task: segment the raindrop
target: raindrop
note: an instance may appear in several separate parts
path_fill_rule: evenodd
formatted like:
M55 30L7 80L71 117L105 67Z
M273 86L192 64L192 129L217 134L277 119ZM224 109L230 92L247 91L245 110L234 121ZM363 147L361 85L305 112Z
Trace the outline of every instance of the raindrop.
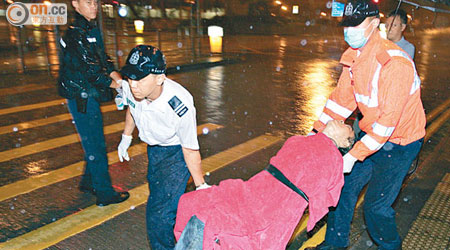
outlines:
M252 134L251 130L249 133L248 131L248 136L251 136Z
M63 102L60 104L64 106L66 104Z
M235 111L232 111L233 116L235 113Z
M135 206L131 206L130 209L130 210L134 210L135 208Z
M204 135L207 135L209 133L209 129L207 128L203 128L202 131Z
M180 70L180 66L176 66L176 69L179 70Z
M85 99L88 98L88 94L85 92L81 92L81 97Z
M87 158L90 158L88 159L92 161L95 160L95 157L92 155L91 155Z
M16 148L20 147L22 145L19 143L17 143L15 144Z
M326 5L326 6L328 9L332 8L332 2L330 1L328 1Z
M180 42L177 43L178 48L182 48L183 44Z
M206 176L210 176L210 172L206 172Z
M304 40L301 40L300 44L303 46L305 46L307 44L307 40L306 39L302 39Z
M21 209L23 210L19 210L21 211L19 212L23 214L27 212L26 211L25 209Z
M253 26L252 25L248 28L253 29Z
M403 200L404 202L408 202L409 201L408 197L404 197Z
M16 208L13 206L11 206L10 209L13 210Z
M75 124L75 122L76 121L72 120L72 123Z
M17 126L16 128L15 126L13 129L14 132L17 132L18 130Z
M436 54L434 54L433 57L436 58Z
M421 54L421 51L418 51L418 54Z
M366 241L366 246L368 247L372 247L373 246L373 242L369 240Z
M118 50L117 52L117 56L121 56L119 57L123 56L123 51L122 50Z
M328 40L326 39L325 38L324 43L328 43Z
M20 141L22 141L22 138L17 139Z
M310 20L306 21L305 25L308 26L310 26L311 22L309 21Z
M52 218L52 222L56 221L56 218Z
M276 71L280 72L278 71L280 71L280 67L278 67L280 66L276 67Z
M339 236L341 236L341 233L339 232L336 234Z
M273 124L272 121L269 121L269 125L272 125Z
M244 115L247 115L249 113L246 111L245 110Z

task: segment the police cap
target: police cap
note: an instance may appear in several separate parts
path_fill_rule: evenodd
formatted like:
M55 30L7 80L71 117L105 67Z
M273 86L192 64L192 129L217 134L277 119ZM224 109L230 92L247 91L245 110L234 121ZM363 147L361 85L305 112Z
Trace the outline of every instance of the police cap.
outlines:
M378 5L371 0L349 0L347 4L345 5L344 10L343 19L340 25L346 27L352 27L357 26L363 22L367 17L374 16L378 16L379 12Z
M159 49L149 45L139 45L131 50L126 61L126 65L120 70L121 74L133 80L139 80L145 77L150 74L162 74L166 73L166 61L164 56Z

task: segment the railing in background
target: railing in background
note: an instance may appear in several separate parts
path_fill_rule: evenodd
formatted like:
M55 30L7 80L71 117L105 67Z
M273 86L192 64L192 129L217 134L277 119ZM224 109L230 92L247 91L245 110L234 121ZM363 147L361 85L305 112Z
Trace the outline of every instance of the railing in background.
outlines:
M168 61L168 64L173 66L182 63L186 63L193 62L200 57L210 54L209 44L207 36L196 36L195 27L184 27L182 26L165 30L146 26L143 34L139 34L135 32L133 25L126 22L116 23L106 19L103 26L104 39L106 52L115 61L117 69L123 66L130 50L138 44L149 44L161 48ZM0 33L0 66L1 64L0 73L23 73L29 71L47 71L49 75L56 77L58 73L59 65L59 58L58 54L59 46L59 30L51 26L44 26L36 27L32 26L18 27L13 26L5 22L0 24L0 26L6 26ZM67 27L62 26L63 30Z

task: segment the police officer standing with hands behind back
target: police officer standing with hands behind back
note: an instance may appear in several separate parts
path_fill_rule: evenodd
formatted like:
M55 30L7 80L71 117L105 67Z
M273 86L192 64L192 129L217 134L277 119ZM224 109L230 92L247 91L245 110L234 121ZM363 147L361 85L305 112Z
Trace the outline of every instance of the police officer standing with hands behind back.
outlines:
M359 123L363 136L343 158L345 181L337 207L328 213L326 237L323 243L313 249L329 250L336 249L346 249L349 245L350 226L358 196L364 186L368 184L363 207L368 232L379 249L401 249L401 240L396 228L395 213L392 206L400 191L403 180L420 149L425 133L425 116L420 96L420 79L417 74L414 63L410 57L394 43L380 36L378 26L380 22L378 6L370 0L351 0L346 4L342 23L345 41L351 46L343 53L340 62L344 66L336 88L329 98L321 115L314 125L315 131L322 131L327 123L332 120L346 120L358 106L364 117Z
M128 105L124 130L118 152L120 160L129 160L127 150L131 143L133 130L137 125L140 139L148 144L147 150L148 158L148 172L147 176L150 192L147 204L146 218L148 238L153 250L166 249L173 249L175 245L173 231L179 198L185 191L188 180L191 174L198 190L210 187L204 180L201 168L201 159L197 137L196 112L191 94L179 84L165 77L166 65L164 56L160 50L154 47L145 45L139 45L131 50L121 73L128 78L129 83L122 84L123 90L124 105Z

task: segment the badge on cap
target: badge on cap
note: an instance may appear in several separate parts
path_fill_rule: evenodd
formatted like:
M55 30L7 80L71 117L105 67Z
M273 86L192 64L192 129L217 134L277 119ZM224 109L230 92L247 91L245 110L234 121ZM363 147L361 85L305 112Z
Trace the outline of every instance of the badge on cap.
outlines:
M351 2L349 2L345 8L345 12L344 15L347 16L351 16L353 13L353 7Z
M138 63L139 59L139 52L137 51L135 51L131 56L129 60L129 63L133 65L136 65Z

